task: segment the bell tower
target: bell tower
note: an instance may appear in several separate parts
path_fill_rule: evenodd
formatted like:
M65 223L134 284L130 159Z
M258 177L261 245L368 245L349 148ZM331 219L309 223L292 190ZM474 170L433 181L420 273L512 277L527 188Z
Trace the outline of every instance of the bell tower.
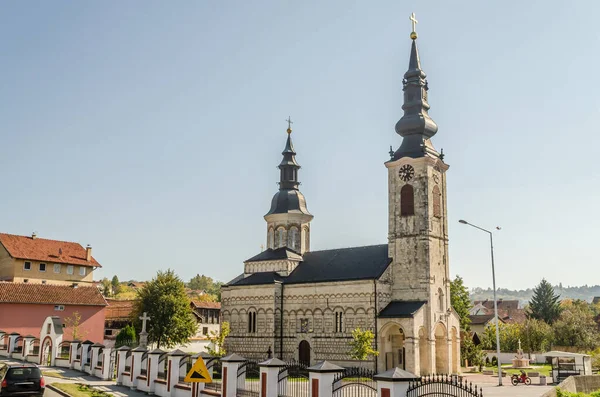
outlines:
M402 138L402 142L398 150L390 150L390 160L385 163L388 170L389 204L389 230L388 237L389 255L393 260L392 275L393 279L392 292L392 300L416 300L427 301L430 323L446 318L450 312L446 195L446 172L449 167L443 160L444 156L434 148L431 139L437 132L438 126L429 115L428 90L426 75L422 69L417 44L414 14L411 18L413 27L409 65L403 80L403 115L396 125L395 130Z
M273 197L270 210L264 217L267 223L267 248L274 249L286 247L302 255L310 249L310 221L314 218L307 210L305 197L299 190L298 172L300 167L295 158L296 153L293 146L291 136L292 131L291 127L292 121L288 117L287 139L285 147L282 153L283 157L278 167L280 171L279 191Z

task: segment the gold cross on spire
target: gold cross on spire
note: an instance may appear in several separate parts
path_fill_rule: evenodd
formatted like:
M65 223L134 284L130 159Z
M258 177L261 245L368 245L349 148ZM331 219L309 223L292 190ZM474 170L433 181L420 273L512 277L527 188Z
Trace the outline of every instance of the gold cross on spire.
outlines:
M292 132L291 125L292 124L294 123L291 121L291 117L289 115L288 118L286 121L288 122L288 126L287 133L290 134Z
M416 25L418 22L415 17L415 13L413 12L410 17L409 20L411 21L412 25L412 31L410 35L411 39L415 40L417 37L416 29Z

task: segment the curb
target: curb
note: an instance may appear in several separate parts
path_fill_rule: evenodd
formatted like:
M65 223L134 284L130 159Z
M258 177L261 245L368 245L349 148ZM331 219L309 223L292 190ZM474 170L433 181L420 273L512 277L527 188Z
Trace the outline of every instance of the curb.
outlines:
M71 395L55 387L50 384L49 384L45 386L46 388L51 390L56 393L64 397L71 397Z

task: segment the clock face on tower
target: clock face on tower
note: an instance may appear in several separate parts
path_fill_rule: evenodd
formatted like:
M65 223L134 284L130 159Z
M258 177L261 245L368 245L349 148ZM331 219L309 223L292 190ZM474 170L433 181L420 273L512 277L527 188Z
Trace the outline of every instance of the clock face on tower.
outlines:
M414 175L414 169L411 165L405 164L407 165L402 166L399 171L399 178L406 182L412 179Z

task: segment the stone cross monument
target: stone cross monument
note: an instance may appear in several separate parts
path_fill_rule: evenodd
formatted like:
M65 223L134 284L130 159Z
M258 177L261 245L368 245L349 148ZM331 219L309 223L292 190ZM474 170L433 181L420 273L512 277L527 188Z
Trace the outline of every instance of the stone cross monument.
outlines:
M141 347L147 348L148 338L148 334L146 330L146 321L151 319L152 318L148 317L146 312L144 312L142 316L139 317L140 320L142 320L142 331L140 332L139 345Z

